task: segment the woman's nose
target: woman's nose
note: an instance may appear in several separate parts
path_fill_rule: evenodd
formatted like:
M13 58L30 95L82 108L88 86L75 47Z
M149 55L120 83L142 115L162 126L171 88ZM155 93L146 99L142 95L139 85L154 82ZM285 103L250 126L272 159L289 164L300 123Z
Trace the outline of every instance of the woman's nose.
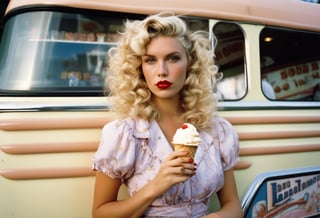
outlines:
M159 62L158 73L158 77L164 77L168 76L168 68L165 62Z

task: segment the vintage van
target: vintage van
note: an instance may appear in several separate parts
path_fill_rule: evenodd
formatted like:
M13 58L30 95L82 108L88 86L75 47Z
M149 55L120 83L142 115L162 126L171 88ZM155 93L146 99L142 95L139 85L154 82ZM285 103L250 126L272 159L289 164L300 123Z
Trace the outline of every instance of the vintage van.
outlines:
M115 45L125 19L141 19L147 15L163 11L171 11L183 17L192 30L202 29L208 31L217 45L215 50L216 62L224 78L218 84L219 113L233 124L238 133L240 141L240 161L235 168L238 193L241 198L246 217L255 217L260 209L270 217L278 217L293 211L300 216L319 216L320 176L320 105L319 97L320 71L320 5L298 0L265 1L245 0L191 0L187 1L157 0L98 0L94 1L82 0L65 1L61 0L42 1L36 0L11 0L1 21L0 54L0 217L37 218L89 218L91 213L94 173L91 169L91 159L98 145L102 126L115 118L108 110L108 101L103 92L107 49ZM219 208L213 198L212 210ZM127 197L124 186L120 198Z

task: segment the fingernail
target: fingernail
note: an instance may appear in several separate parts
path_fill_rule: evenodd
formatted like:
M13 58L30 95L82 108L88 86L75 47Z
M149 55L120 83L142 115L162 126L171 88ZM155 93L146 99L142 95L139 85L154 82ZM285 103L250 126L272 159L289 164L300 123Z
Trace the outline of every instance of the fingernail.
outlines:
M192 159L191 157L189 160L189 163L193 163L194 161L193 157Z
M195 164L194 162L194 166L197 166L196 162Z
M195 171L197 168L195 166L193 170Z

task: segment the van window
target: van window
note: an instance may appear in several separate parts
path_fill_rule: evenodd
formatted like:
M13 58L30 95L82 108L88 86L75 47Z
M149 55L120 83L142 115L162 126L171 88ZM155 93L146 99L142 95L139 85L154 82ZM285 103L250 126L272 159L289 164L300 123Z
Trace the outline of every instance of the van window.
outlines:
M0 92L5 94L28 95L103 95L104 70L106 58L106 53L115 43L117 39L118 33L122 26L125 19L130 19L126 16L118 13L116 16L106 13L102 15L96 12L96 14L67 13L51 11L32 11L13 16L7 22L2 37L0 51Z
M246 93L247 88L246 84L245 67L245 57L244 52L245 50L244 35L242 30L238 24L226 22L218 22L213 29L214 34L217 40L215 51L215 62L219 69L222 74L222 78L218 85L218 97L221 100L238 100L242 98Z
M320 99L320 44L320 34L316 33L269 27L265 27L260 34L261 73L263 93L270 99L283 100L306 101L319 101Z

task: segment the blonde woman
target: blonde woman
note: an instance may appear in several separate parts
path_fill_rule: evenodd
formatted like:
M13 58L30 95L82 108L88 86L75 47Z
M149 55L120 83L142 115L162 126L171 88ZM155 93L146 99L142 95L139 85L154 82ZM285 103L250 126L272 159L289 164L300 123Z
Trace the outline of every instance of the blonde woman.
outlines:
M93 169L97 171L94 194L92 217L233 217L242 217L242 212L233 174L233 166L238 162L238 138L232 126L225 120L215 115L215 98L212 92L215 80L217 69L213 62L213 55L207 35L200 32L190 33L184 21L178 17L167 13L155 14L141 21L127 21L123 32L117 46L110 50L107 83L112 103L112 108L118 115L118 119L105 125L102 132L101 143L93 159ZM188 157L188 152L174 151L171 143L174 133L185 123L191 123L200 131L201 142L194 158ZM214 193L218 193L221 206L221 211L209 214L209 199ZM124 200L118 201L117 196L121 183L127 184L130 197Z

